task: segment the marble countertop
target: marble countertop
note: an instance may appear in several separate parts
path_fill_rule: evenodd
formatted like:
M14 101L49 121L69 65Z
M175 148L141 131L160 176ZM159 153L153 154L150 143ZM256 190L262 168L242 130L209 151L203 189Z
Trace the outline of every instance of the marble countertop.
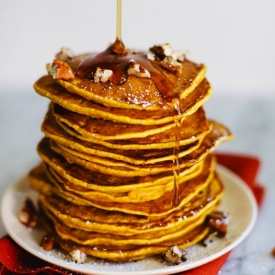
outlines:
M259 216L255 226L251 233L232 253L219 275L250 275L255 274L268 275L275 274L275 261L270 252L275 245L275 214L274 210L275 194L275 147L274 143L275 137L275 96L266 98L242 96L244 97L214 94L205 105L208 116L225 124L231 129L235 136L233 140L220 146L218 151L248 154L258 157L262 163L258 177L258 181L266 186L267 191L265 200L259 212ZM0 100L0 199L8 186L27 173L39 160L36 150L36 145L42 136L40 126L47 108L48 100L30 92L19 94L13 94L1 93ZM6 233L1 220L0 222L0 237Z

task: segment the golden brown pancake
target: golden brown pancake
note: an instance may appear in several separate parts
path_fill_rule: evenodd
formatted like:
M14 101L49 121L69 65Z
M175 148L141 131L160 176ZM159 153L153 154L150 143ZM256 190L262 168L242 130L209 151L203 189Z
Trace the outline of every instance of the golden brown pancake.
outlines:
M93 101L102 105L116 108L144 110L158 110L163 111L163 106L170 107L166 100L164 100L152 79L148 78L139 78L130 75L127 80L123 85L114 85L110 90L108 87L108 83L97 83L97 85L89 80L81 78L77 76L71 81L58 80L57 82L63 86L68 91L88 100ZM172 73L167 70L163 70L159 65L158 62L153 62L154 64L162 75L162 80L167 79L171 85L172 88L179 93L180 99L186 99L190 93L194 91L194 90L204 78L206 71L204 64L197 64L185 58L176 72ZM67 62L69 65L72 64L71 69L76 72L81 60L88 56L81 56ZM125 96L125 91L127 91L127 96Z
M153 47L147 52L128 51L118 40L104 51L98 54L88 54L71 57L62 54L62 60L58 59L47 65L48 74L37 80L33 87L37 93L49 99L50 103L41 128L45 135L36 147L42 162L29 172L30 185L39 193L39 201L41 220L48 231L54 235L60 247L69 252L78 249L88 255L106 260L123 262L137 260L150 256L164 254L176 245L181 250L200 241L212 230L207 222L209 215L216 210L224 194L223 185L215 170L215 157L213 152L220 143L230 139L233 135L225 126L206 117L203 105L211 93L211 86L205 77L206 69L204 65L192 62L179 52L173 51L168 44Z
M41 95L47 97L53 102L71 111L85 115L89 117L98 118L124 123L132 124L151 125L158 125L173 122L178 119L178 115L172 107L159 110L148 110L144 109L138 110L132 109L125 111L125 109L120 108L108 107L101 105L93 101L89 101L77 95L70 93L57 83L48 75L40 78L34 85L35 90ZM205 78L196 89L185 98L180 101L180 107L181 119L184 119L184 117L193 113L207 100L211 93L211 86Z

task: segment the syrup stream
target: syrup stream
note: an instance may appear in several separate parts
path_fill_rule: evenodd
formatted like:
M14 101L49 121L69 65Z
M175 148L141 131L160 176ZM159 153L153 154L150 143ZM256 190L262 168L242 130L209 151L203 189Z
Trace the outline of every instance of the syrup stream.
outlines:
M173 197L172 202L174 206L180 205L179 204L179 177L180 171L179 162L180 142L180 135L181 117L180 102L179 98L175 98L172 103L173 103L175 110L177 114L177 118L175 120L175 145L173 149L173 157L174 155L173 164L174 186L173 187Z
M121 10L122 0L117 0L117 18L116 33L116 38L119 40L121 40Z
M121 10L122 0L117 0L117 18L116 41L108 48L104 51L94 56L94 55L89 56L80 63L77 69L77 74L81 77L92 79L98 66L102 69L109 69L113 71L113 75L109 81L115 85L121 85L127 81L127 69L129 65L129 61L133 59L143 67L150 71L151 77L162 97L173 106L177 116L175 120L175 145L173 149L173 161L172 168L174 176L173 196L171 202L175 206L179 205L179 181L180 169L179 164L180 142L180 137L181 115L179 94L175 92L174 86L167 77L152 64L150 60L148 60L145 53L139 52L128 53L121 39Z

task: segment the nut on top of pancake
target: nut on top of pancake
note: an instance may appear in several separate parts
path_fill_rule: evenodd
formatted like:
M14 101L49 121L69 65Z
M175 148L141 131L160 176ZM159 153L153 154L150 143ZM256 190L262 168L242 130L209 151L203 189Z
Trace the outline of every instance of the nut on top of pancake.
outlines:
M168 43L153 46L147 52L126 49L122 41L117 40L101 53L76 55L67 48L62 48L52 63L46 66L48 74L41 77L34 85L36 92L50 100L49 107L41 127L44 136L36 148L42 162L30 171L29 178L31 185L39 194L39 203L42 222L61 248L67 251L71 255L87 255L106 260L122 262L137 260L156 255L168 258L176 253L178 259L173 263L179 263L183 249L201 241L213 230L213 221L207 222L222 200L224 192L222 181L215 170L215 157L213 152L219 144L232 138L230 130L225 126L207 117L203 104L211 95L211 86L205 77L206 67L188 60L184 51L174 51Z
M187 60L185 51L174 51L169 43L152 46L148 51L139 51L127 49L119 51L113 49L119 41L117 40L103 52L79 55L75 55L67 48L62 48L52 63L46 66L49 74L55 80L71 92L82 96L89 100L111 107L131 109L147 110L172 109L171 102L174 97L178 96L182 99L186 98L201 82L204 78L206 71L206 67L202 64L197 64Z

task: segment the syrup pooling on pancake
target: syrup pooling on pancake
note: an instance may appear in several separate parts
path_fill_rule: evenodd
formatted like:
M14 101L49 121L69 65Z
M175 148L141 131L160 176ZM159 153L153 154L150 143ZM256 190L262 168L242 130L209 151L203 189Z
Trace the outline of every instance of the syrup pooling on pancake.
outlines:
M223 186L215 170L215 158L212 153L221 142L229 140L232 136L229 130L221 124L207 118L203 106L211 93L211 86L205 77L206 69L204 65L192 62L186 58L183 51L173 51L169 44L158 45L150 48L148 52L126 49L121 40L117 40L101 53L86 54L77 56L59 53L53 63L47 65L48 75L42 76L34 85L36 92L50 100L49 109L42 124L42 132L46 135L36 147L42 162L28 174L32 187L40 193L39 200L42 219L45 226L55 236L60 247L69 252L74 249L79 249L89 255L111 261L130 261L164 253L175 245L182 249L200 241L211 229L206 222L207 218L217 207L223 195Z
M115 43L99 54L86 57L79 65L76 72L78 76L83 77L81 78L95 79L96 72L98 68L105 70L112 71L112 73L109 79L110 83L116 85L121 85L126 83L130 72L141 76L144 78L150 78L153 82L164 103L170 102L182 91L182 87L179 87L177 82L172 82L165 72L159 69L160 64L161 63L149 60L146 53L133 51L129 52L125 49L123 44L120 40L116 40ZM173 64L163 63L167 65L168 70L176 71L178 69L174 68L179 65L175 59ZM156 58L162 60L165 58L165 54L161 54L159 51L155 51ZM136 96L135 105L143 105L143 100L139 100ZM144 105L148 105L148 99ZM196 69L199 71L200 67ZM156 48L152 48L153 51ZM183 58L181 55L179 58ZM119 48L119 50L115 49Z

